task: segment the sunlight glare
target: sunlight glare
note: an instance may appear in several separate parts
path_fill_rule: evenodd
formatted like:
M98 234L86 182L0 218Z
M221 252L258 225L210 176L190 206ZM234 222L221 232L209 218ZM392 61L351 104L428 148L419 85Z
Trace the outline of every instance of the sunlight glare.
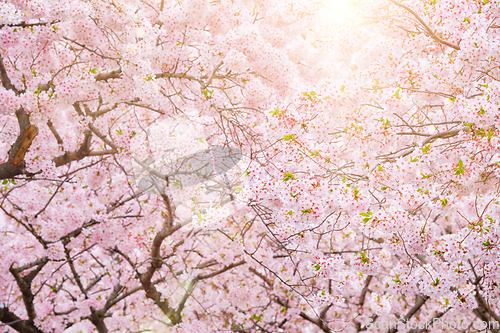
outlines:
M343 25L353 21L355 17L354 11L355 1L351 0L321 0L322 6L320 15L322 25L327 26Z

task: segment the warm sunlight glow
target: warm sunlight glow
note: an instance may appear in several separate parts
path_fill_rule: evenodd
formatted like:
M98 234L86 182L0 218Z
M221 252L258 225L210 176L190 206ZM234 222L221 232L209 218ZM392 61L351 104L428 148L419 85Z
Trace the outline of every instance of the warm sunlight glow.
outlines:
M339 25L346 24L352 22L355 17L354 11L355 1L351 0L321 0L323 5L321 11L321 15L322 23L327 26L335 25Z

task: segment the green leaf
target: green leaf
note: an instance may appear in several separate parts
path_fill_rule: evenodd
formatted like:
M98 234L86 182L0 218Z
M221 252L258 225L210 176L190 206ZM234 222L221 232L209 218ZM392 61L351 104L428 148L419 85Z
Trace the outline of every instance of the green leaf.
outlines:
M262 320L262 316L260 316L262 315L258 316L254 314L251 318L259 322L263 321Z
M274 110L269 112L271 115L276 116L280 116L280 110L277 108L275 109Z
M317 263L313 266L315 270L315 271L319 271L321 268L321 266Z
M283 139L284 141L295 140L295 134L288 134L290 135L285 135Z
M421 148L423 154L425 154L429 153L430 149L431 149L431 145L429 144L427 144L427 145Z
M455 175L464 175L465 171L463 161L460 159L459 158L458 167L454 167L455 173Z
M366 213L360 213L360 215L364 217L362 221L363 221L364 224L368 223L373 217L372 215L373 213L369 211Z
M495 129L491 128L489 130L488 128L487 138L490 139L494 136L495 132L494 134L494 130Z
M393 96L393 97L397 97L395 98L400 99L400 88L398 88Z
M313 101L315 99L317 99L317 94L313 91L309 92L310 93L306 92L302 92L302 95L306 97L310 100Z
M293 179L296 179L294 175L295 174L288 172L290 173L285 173L284 176L285 176L283 180L283 182L286 182Z
M367 258L364 252L360 252L359 255L360 253L362 263L364 264L368 264L370 262L369 258Z
M420 172L420 174L422 177L422 179L426 179L431 177L432 176L434 175L432 173L428 174L424 174L423 172Z
M474 133L478 136L482 137L486 137L486 135L487 135L485 130L482 128L480 128Z

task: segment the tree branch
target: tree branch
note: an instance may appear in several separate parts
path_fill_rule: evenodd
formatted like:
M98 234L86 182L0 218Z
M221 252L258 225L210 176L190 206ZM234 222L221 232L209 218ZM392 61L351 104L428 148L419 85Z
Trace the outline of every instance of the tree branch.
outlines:
M417 311L421 310L420 309L430 297L425 295L423 296L417 295L417 299L414 305L403 318L402 321L403 323L407 323ZM389 333L395 333L399 330L398 329L397 327L394 327L387 332Z
M358 305L362 307L364 304L366 297L367 291L368 293L369 286L373 277L372 275L368 275L365 281L365 284L361 292L360 297L358 304Z
M315 319L307 315L306 313L302 312L298 315L304 319L314 324L320 328L323 332L327 333L331 333L332 331L332 330L328 328L328 327L324 321L318 318L319 319Z
M487 302L479 292L480 291L476 288L475 294L475 298L477 302L478 306L477 308L473 310L474 314L475 314L482 320L487 323L490 323L493 318L500 326L500 318L491 308L488 304ZM495 333L500 332L498 329L496 329L490 328L491 332Z
M207 279L218 275L223 273L235 267L241 266L242 265L246 263L246 261L245 260L241 260L241 261L225 266L221 269L217 271L207 274L198 276L198 279L201 280Z
M168 300L161 300L162 295L156 288L154 284L151 280L154 274L162 265L162 260L160 256L160 251L163 240L181 228L181 224L177 224L174 226L168 227L166 223L165 223L162 230L154 237L151 253L151 263L146 272L139 275L139 279L147 297L155 302L155 303L170 319L174 323L179 323L181 318L177 317L177 311L168 305Z
M121 69L120 69L106 73L101 73L94 76L95 80L98 81L106 81L110 79L118 79L122 77L122 73Z
M34 306L34 296L31 290L31 284L33 280L36 276L41 270L49 261L47 257L38 260L34 263L17 268L12 266L8 269L14 277L21 292L23 297L23 301L25 305L25 308L29 318L29 323L33 323L34 319L36 318L36 314ZM32 271L23 277L22 277L20 273L35 266L37 268Z
M55 21L48 22L30 23L23 22L15 24L4 24L0 25L0 29L7 26L8 27L18 27L25 28L38 26L42 26L55 24L60 22L60 20L53 20Z
M10 79L7 74L6 69L3 62L3 59L0 55L0 76L3 87L8 90L13 90L16 94L17 96L20 93L13 84L12 84Z
M439 43L443 44L456 50L460 50L459 46L449 42L443 40L437 36L436 35L430 28L420 17L414 10L407 6L393 0L387 0L394 4L402 8L403 8L412 14L424 28L428 35L430 37Z
M9 152L9 157L8 161L0 165L0 179L7 179L14 178L16 175L25 174L24 158L26 153L34 139L38 133L38 128L30 123L29 116L22 106L16 112L20 129L20 133L15 142L12 146ZM17 96L21 93L11 82L10 78L8 76L3 61L3 59L0 55L0 76L2 84L5 89L14 91Z
M5 324L17 331L23 333L45 333L40 330L31 322L27 320L22 319L10 311L8 307L2 307L0 310L0 321Z
M70 163L73 161L77 161L81 160L86 157L90 154L90 150L91 140L92 135L90 130L86 130L84 133L84 140L79 149L75 151L71 152L67 152L62 155L56 157L52 160L57 167Z

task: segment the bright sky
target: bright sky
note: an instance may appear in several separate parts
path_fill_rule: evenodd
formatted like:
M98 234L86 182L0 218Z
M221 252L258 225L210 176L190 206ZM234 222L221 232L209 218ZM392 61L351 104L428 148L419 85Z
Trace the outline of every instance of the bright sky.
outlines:
M324 7L321 13L322 23L326 25L334 25L347 23L355 18L354 11L353 9L355 5L356 1L352 0L322 0Z

